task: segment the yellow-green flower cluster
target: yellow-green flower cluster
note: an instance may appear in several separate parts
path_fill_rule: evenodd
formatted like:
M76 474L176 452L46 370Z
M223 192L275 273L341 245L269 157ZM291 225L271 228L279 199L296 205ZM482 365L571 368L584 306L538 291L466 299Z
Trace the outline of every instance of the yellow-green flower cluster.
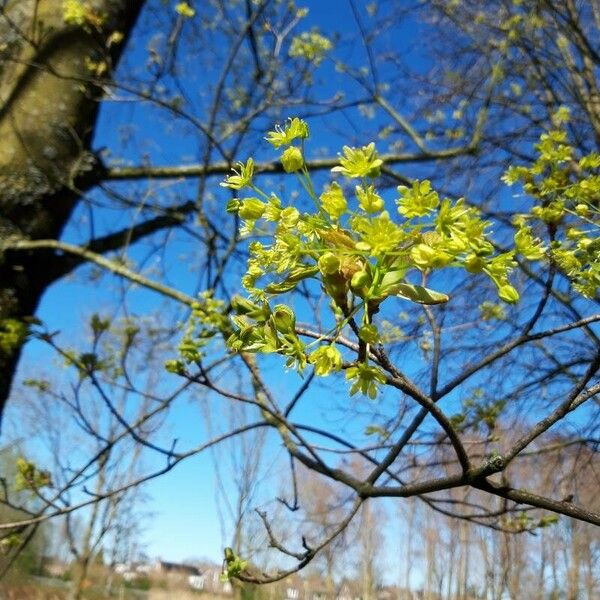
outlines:
M398 212L402 215L409 218L414 217L419 217L427 215L436 209L439 204L439 196L431 187L430 181L425 180L420 182L415 180L411 189L403 185L398 187L401 197L398 201Z
M316 65L320 64L328 52L332 49L333 45L329 39L325 37L317 31L315 30L309 32L304 32L294 37L291 42L289 52L289 56L297 58L302 58Z
M320 347L310 355L309 362L314 365L316 375L321 376L326 376L341 369L342 365L342 356L339 350L334 345L325 345Z
M197 362L202 358L205 346L218 334L227 335L231 332L231 325L229 320L225 315L225 303L221 300L214 298L212 291L206 291L200 295L199 299L192 307L192 312L182 339L179 345L179 358L167 360L165 364L166 370L172 373L181 374L185 372L186 364Z
M186 2L179 2L175 7L175 12L185 18L191 18L195 16L195 9Z
M63 0L62 7L64 20L66 24L81 26L86 23L88 10L81 0Z
M233 352L244 352L277 353L287 358L286 366L302 371L307 363L307 359L304 346L298 337L295 330L296 318L292 309L283 304L276 305L273 309L267 302L256 303L240 297L233 297L232 306L236 314L232 319L233 330L226 342Z
M535 146L539 156L531 166L510 167L502 178L509 186L520 182L525 192L535 201L529 213L520 215L515 220L515 250L528 260L550 260L571 282L575 291L589 298L597 297L600 283L600 154L594 153L576 158L565 130L557 129L541 135L540 143ZM569 120L568 112L562 110L555 119L557 126ZM546 243L540 236L547 237Z
M387 381L385 375L380 368L363 363L357 365L346 370L346 379L353 382L350 391L351 396L360 391L364 395L372 399L376 399L378 388L378 384L383 384Z
M52 485L51 477L49 472L44 470L40 470L34 463L22 457L18 457L16 463L17 472L15 479L15 487L16 491L20 491L28 489L37 490Z
M488 224L475 209L464 202L441 199L429 181L417 181L410 187L399 187L398 211L401 217L393 219L376 187L375 179L381 172L382 162L373 143L359 148L344 147L339 163L332 171L350 179L360 179L353 198L340 181L331 181L318 193L303 160L301 147L308 136L308 125L296 117L268 133L267 140L276 148L286 148L281 158L285 171L294 172L315 209L302 214L294 205L285 206L277 196L260 189L252 182L253 162L241 163L224 184L234 189L251 188L255 195L230 201L227 209L243 218L242 233L250 233L259 220L261 235L268 238L250 242L247 270L241 281L249 295L251 308L238 309L228 343L232 351L277 353L287 357L287 364L300 370L310 363L318 375L324 376L345 368L352 394L359 392L373 398L385 378L377 366L370 364L368 351L361 353L361 360L344 368L342 356L335 343L350 316L359 323L356 331L358 344L368 348L383 342L379 329L372 319L381 303L392 297L420 304L436 304L449 301L447 294L410 282L411 277L450 266L463 268L470 273L485 273L496 283L500 297L509 302L517 301L518 294L508 281L508 274L513 265L513 253L495 254L487 232ZM337 324L325 342L306 345L296 335L292 308L282 303L271 309L270 299L291 292L308 279L315 279L331 300Z
M261 189L253 182L254 162L239 163L222 185L234 190L252 189L251 196L230 201L226 209L243 219L242 232L249 235L259 221L261 238L248 243L249 260L242 282L250 298L235 297L230 304L236 316L226 319L223 305L208 295L194 309L192 328L186 333L180 350L183 361L171 361L170 370L185 373L185 363L200 359L204 342L220 331L232 352L277 353L285 358L287 367L301 371L310 364L320 377L344 370L353 395L359 392L373 399L388 379L373 358L377 346L389 341L389 325L374 322L381 304L392 298L423 304L436 304L449 301L447 294L412 283L446 267L463 269L466 273L487 275L497 287L499 298L510 304L519 300L518 290L508 280L516 259L550 263L570 280L575 291L596 298L600 284L600 153L577 157L562 129L545 133L537 147L539 155L532 165L511 167L503 178L509 185L520 183L533 201L530 210L514 218L514 247L498 254L490 238L490 223L462 198L456 201L440 197L429 181L418 181L398 188L397 217L391 217L375 182L383 164L373 143L359 148L345 147L333 174L342 174L343 181L332 181L317 192L303 157L304 142L309 136L308 124L295 117L268 134L267 139L276 149L285 148L281 157L284 170L293 173L315 208L306 212ZM287 303L271 304L272 299L291 292L311 279L328 295L335 325L319 339L304 343L293 309ZM505 305L487 301L480 306L482 321L506 319ZM341 343L341 335L356 335L356 353L350 356ZM345 179L360 179L353 195ZM494 423L493 406L483 419ZM425 352L431 343L425 338L420 345ZM566 112L556 122L565 122Z
M26 339L28 332L28 327L25 322L11 318L4 319L0 319L0 354L9 354L22 344Z

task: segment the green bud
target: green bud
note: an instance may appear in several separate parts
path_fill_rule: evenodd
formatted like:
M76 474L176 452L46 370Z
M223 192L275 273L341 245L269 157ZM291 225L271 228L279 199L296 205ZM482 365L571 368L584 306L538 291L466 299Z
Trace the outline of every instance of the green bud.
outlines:
M90 323L92 330L95 334L99 334L103 332L108 330L110 326L110 319L102 319L98 314L94 314L91 318Z
M519 299L519 294L517 290L512 286L508 284L500 286L498 293L499 297L503 300L508 303L516 303Z
M302 168L304 161L301 150L294 146L293 146L286 149L283 153L281 157L281 161L285 172L290 173L296 172Z
M258 305L243 297L236 294L231 300L231 305L233 310L239 315L244 315L260 311L260 307Z
M342 307L347 305L347 282L341 274L335 273L323 277L323 281L326 292L334 301L338 305Z
M339 271L340 265L340 259L336 255L331 252L327 252L321 256L318 261L318 265L319 269L323 275L333 274Z
M262 217L265 210L266 206L263 202L256 198L250 198L242 201L238 211L239 216L244 219L249 220L256 220Z
M470 273L479 273L483 270L486 265L485 260L481 257L474 254L471 254L466 257L464 264L465 269Z
M586 216L588 213L588 207L586 204L580 203L575 206L575 212L580 216Z
M166 370L171 373L179 375L183 375L185 370L182 362L176 359L166 360L164 365Z
M238 198L234 198L234 199L229 200L226 206L226 212L229 213L237 214L240 208L241 204L240 200Z
M452 256L446 252L421 243L414 247L411 251L411 256L413 260L418 266L428 268L440 268L446 265L452 261Z
M371 284L371 279L369 274L366 270L356 271L352 277L351 281L351 285L352 289L357 290L367 286Z
M368 324L362 326L359 330L359 335L360 339L369 344L375 344L379 342L379 334L378 330L376 326L372 324Z
M273 310L272 319L278 332L285 334L294 332L296 319L293 311L288 306L281 304L277 304Z

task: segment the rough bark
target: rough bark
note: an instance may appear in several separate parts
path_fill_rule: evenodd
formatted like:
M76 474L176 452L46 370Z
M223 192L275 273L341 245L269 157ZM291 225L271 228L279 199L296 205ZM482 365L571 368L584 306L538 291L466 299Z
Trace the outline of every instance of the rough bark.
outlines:
M6 334L8 327L33 315L45 290L60 274L60 256L53 252L34 253L2 251L2 240L14 236L36 239L58 238L79 200L82 190L91 186L98 175L96 163L89 149L102 92L93 64L105 63L106 68L101 77L108 77L118 61L121 51L143 5L144 0L100 0L84 3L89 11L89 19L82 23L65 22L63 0L15 0L4 5L0 14L0 171L0 418L9 394L24 339L10 340ZM124 35L121 43L109 43L115 31Z

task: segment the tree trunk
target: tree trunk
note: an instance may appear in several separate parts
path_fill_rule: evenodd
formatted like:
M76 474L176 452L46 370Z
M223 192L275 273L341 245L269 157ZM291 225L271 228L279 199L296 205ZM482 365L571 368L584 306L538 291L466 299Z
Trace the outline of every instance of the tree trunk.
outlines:
M61 257L56 253L3 251L2 241L14 236L32 239L58 239L82 193L97 181L100 169L89 148L97 117L101 91L98 78L110 75L120 56L122 47L135 22L144 0L95 0L81 5L87 7L83 20L69 19L64 13L62 0L11 0L0 11L0 121L0 293L0 419L7 399L25 338L27 319L34 315L42 295L49 285L61 275Z

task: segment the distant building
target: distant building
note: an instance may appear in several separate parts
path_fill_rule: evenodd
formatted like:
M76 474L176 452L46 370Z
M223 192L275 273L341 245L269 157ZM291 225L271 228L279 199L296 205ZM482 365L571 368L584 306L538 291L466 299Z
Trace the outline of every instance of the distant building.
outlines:
M200 576L201 574L200 569L196 566L185 564L158 560L154 568L154 571L162 575L178 577Z
M50 577L62 577L68 571L69 565L55 557L51 556L43 556L40 564L42 573Z
M294 587L287 587L286 589L285 600L300 600L300 591L298 588Z
M204 577L201 575L192 575L188 577L188 583L191 588L197 590L204 590Z
M121 576L126 581L132 581L141 577L144 577L149 575L153 568L149 563L116 563L113 568L114 573Z

